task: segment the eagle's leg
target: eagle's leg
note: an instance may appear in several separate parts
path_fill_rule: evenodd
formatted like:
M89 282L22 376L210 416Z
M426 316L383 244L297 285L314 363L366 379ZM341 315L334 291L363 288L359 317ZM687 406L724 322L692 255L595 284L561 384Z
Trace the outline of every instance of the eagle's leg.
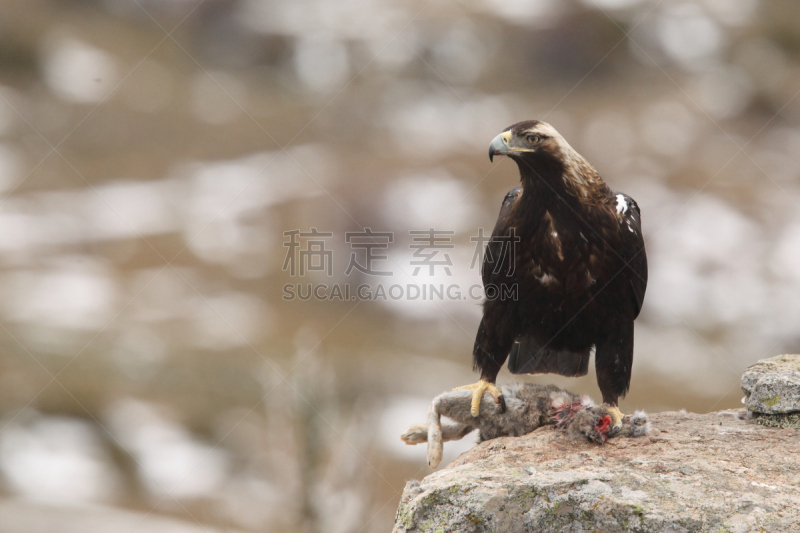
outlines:
M633 334L633 320L620 318L610 323L609 328L613 333L597 344L595 359L598 384L602 394L604 403L608 408L614 423L610 434L614 435L621 429L624 416L618 408L618 399L625 396L629 388L633 358L634 339Z
M480 410L480 405L484 392L488 392L501 407L501 412L505 412L506 408L505 401L502 391L493 383L483 379L478 382L473 384L457 387L453 390L472 390L471 411L471 416L478 417Z
M481 371L481 379L477 383L460 387L453 390L471 390L473 393L471 405L471 415L476 418L480 412L480 406L484 391L488 392L500 406L501 413L505 413L506 409L505 400L501 391L495 384L497 375L507 358L514 340L513 332L509 328L510 321L504 314L504 308L498 306L492 301L487 301L484 307L484 315L478 330L473 350L473 368ZM505 308L505 313L510 312Z

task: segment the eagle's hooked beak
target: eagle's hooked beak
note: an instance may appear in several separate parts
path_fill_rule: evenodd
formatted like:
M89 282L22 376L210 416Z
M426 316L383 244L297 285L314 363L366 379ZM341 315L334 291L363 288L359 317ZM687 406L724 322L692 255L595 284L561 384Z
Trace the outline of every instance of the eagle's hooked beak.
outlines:
M490 144L489 153L490 162L493 162L494 154L507 155L509 151L509 144L511 137L511 131L506 131L496 136Z

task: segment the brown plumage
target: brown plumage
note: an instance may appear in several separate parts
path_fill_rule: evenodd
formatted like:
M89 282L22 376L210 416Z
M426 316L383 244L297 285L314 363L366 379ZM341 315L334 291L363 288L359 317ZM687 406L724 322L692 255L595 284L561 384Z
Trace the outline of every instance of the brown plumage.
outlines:
M613 408L629 388L633 355L633 322L641 309L647 281L647 266L638 205L628 196L611 190L593 167L565 141L551 125L537 121L528 121L515 124L496 137L490 148L490 156L505 155L517 162L522 183L506 195L486 253L482 274L484 286L515 287L517 298L486 300L474 348L474 365L481 373L481 383L493 384L500 369L508 358L511 373L553 373L569 376L581 376L587 374L590 352L595 349L597 378L604 402ZM505 243L517 239L512 254ZM500 401L499 393L490 385L488 390Z

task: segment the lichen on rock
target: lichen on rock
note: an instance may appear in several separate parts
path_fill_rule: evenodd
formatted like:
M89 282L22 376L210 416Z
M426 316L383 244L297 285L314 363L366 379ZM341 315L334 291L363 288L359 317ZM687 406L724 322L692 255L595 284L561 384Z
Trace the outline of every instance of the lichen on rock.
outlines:
M786 354L763 360L747 368L743 374L741 381L741 387L746 396L745 400L748 411L758 415L782 415L792 413L800 413L800 355L792 355Z
M753 417L753 421L758 424L768 427L779 428L787 428L800 429L800 412L781 414L769 415L756 415Z
M406 485L397 515L394 533L429 532L580 532L603 531L675 532L714 531L738 532L761 531L773 532L800 531L800 430L770 428L748 423L745 410L700 415L681 412L650 414L654 434L646 437L610 440L602 446L569 437L551 427L542 427L522 437L502 437L480 443L446 468Z

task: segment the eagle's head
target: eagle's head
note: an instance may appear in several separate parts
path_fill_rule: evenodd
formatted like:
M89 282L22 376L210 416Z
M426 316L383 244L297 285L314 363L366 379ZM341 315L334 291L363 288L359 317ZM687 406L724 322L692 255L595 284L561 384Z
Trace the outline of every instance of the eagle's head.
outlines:
M490 161L496 155L505 155L514 160L519 166L524 184L527 178L536 181L544 180L550 183L562 182L569 192L583 201L596 202L610 193L594 168L548 123L536 120L530 120L517 123L507 128L493 139L489 148Z
M492 140L488 153L492 162L494 155L504 155L516 160L527 160L531 162L547 158L556 158L560 159L564 156L577 154L561 135L550 124L536 120L530 120L517 123L507 128Z

